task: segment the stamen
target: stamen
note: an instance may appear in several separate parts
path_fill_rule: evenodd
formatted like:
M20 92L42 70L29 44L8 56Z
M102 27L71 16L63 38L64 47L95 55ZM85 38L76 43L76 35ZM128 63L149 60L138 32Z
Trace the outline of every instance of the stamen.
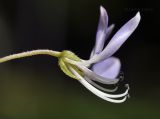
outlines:
M95 87L105 92L115 92L118 88L118 86L117 86L113 89L108 89L101 86L96 83L90 79L86 77L85 78L86 80Z
M124 73L122 71L119 73L119 77L120 81L123 81L124 79Z
M94 94L103 99L110 102L117 103L121 103L125 101L127 97L128 96L120 97L118 97L123 99L111 99L115 96L99 91L101 90L98 90L91 85L80 75L71 67L69 67L71 71L72 71L74 75L78 77L80 79L78 81L83 85Z

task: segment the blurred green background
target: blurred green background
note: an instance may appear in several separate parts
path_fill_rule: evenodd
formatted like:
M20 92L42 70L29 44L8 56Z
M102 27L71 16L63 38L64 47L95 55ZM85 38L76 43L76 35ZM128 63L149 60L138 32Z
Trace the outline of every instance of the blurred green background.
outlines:
M137 10L141 12L142 19L138 28L134 33L115 55L121 59L122 65L122 70L124 73L126 83L129 83L131 88L130 93L131 98L121 104L113 104L102 100L91 93L75 80L68 77L60 70L57 63L57 59L47 56L38 56L16 60L0 64L0 119L56 119L54 118L78 119L86 118L99 119L156 119L160 118L160 80L159 76L160 72L159 68L160 64L160 60L159 56L160 46L158 36L159 29L160 12L157 6L158 5L156 0L148 1L142 0L140 1L132 0L67 0L12 0L0 0L0 57L15 53L36 49L49 49L61 51L67 49L72 51L82 58L87 59L94 44L95 37L99 16L99 6L103 5L109 13L109 23L115 23L116 27L114 33L128 20L136 14Z

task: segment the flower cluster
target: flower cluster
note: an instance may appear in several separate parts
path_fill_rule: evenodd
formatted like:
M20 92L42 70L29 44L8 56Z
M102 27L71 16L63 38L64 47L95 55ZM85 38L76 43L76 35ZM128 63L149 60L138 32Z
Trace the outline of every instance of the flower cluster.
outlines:
M117 103L121 103L125 101L128 95L129 87L130 86L126 85L126 89L123 93L119 94L112 94L117 90L117 86L113 89L104 88L99 84L111 85L116 84L118 83L120 79L118 76L120 71L121 65L120 60L117 58L112 56L122 45L134 31L137 27L140 21L141 17L139 12L131 19L120 28L111 39L108 44L104 48L105 41L107 40L111 33L114 27L114 24L108 26L108 16L106 11L101 5L100 10L100 15L98 27L96 37L96 41L95 45L92 50L89 60L83 60L76 56L73 52L65 50L61 52L54 51L50 50L36 50L15 54L11 55L1 58L0 59L0 63L8 61L14 59L31 56L40 54L53 56L58 58L58 62L60 67L65 74L75 79L76 79L89 90L94 94L103 99L110 102Z

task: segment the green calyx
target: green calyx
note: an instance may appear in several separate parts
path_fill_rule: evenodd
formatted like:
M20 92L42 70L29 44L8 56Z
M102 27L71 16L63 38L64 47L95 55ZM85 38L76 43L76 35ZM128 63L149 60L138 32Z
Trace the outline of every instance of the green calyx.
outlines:
M79 79L70 71L69 67L71 67L81 75L83 75L83 73L75 66L65 61L65 57L66 58L76 61L79 61L80 63L81 59L79 57L72 52L70 51L65 50L61 52L61 54L58 59L60 60L58 62L61 69L66 75L72 78L77 79Z

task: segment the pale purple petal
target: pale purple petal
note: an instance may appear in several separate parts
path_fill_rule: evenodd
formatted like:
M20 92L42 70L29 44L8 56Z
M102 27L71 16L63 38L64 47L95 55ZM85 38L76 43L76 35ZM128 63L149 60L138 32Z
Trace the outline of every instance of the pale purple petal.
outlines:
M89 59L93 57L95 53L95 49L94 46L91 52L90 57Z
M105 42L108 38L113 30L113 29L115 25L114 24L110 25L106 30L106 33L103 35L105 35L103 40L98 40L97 38L96 43L93 49L92 50L91 55L90 53L90 58L92 58L95 54L99 54L103 49ZM95 47L97 47L97 49L95 52Z
M103 43L105 39L106 35L106 30L108 26L108 15L105 9L101 6L100 9L100 15L99 22L97 30L96 39L95 49L95 53L98 53L102 51L103 47Z
M134 16L136 17L134 17L130 20L123 26L120 29L113 37L109 43L105 48L100 54L96 55L93 57L92 58L93 61L91 62L96 62L102 60L103 60L109 57L115 53L127 39L134 31L137 27L140 21L141 17L139 12Z
M112 24L107 28L106 33L105 41L106 41L112 32L115 26L116 25Z
M94 72L99 75L103 77L104 77L108 78L113 79L117 77L120 71L121 64L119 59L114 57L110 57L110 58L104 60L93 65L92 69L93 71Z

